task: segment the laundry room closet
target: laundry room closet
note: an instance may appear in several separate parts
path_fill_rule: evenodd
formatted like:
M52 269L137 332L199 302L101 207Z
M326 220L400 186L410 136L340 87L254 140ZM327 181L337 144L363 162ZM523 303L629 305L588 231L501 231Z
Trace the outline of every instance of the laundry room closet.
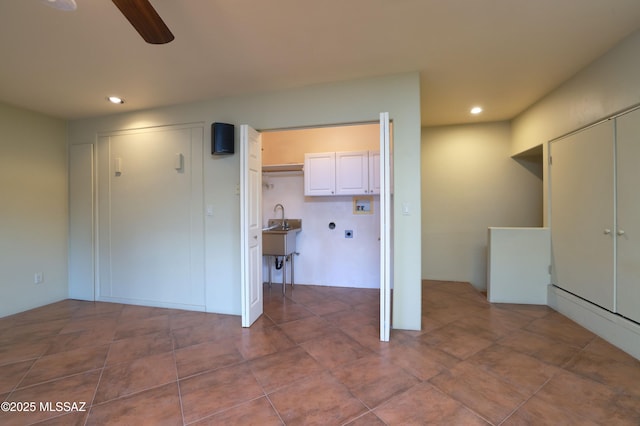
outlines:
M271 219L279 219L284 214L287 219L302 219L301 231L296 238L295 273L295 285L313 285L364 288L379 288L380 231L379 192L368 188L347 190L348 195L304 195L311 193L305 187L305 175L310 172L309 167L305 168L305 154L308 158L317 154L330 159L345 157L345 167L351 172L362 164L365 185L376 180L366 175L371 163L372 173L380 161L368 161L369 157L378 159L380 131L379 123L370 123L314 128L290 129L262 132L263 182L262 186L263 214L263 226ZM264 256L263 277L268 282L270 269L273 283L282 283L282 271L287 270L287 283L290 283L290 267L275 268L274 258ZM274 209L277 204L284 206L284 212Z

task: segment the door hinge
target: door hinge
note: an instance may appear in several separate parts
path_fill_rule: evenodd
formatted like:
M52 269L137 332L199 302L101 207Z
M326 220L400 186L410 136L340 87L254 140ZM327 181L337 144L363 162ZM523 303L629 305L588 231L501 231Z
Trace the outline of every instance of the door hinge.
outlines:
M549 156L549 165L552 165L552 156Z
M552 274L552 265L549 265L548 268L548 273L551 274Z

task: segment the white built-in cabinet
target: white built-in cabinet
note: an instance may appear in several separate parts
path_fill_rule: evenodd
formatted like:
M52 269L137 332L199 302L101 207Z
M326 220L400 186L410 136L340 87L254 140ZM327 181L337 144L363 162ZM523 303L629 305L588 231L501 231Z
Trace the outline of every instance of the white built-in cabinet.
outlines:
M380 194L380 185L379 152L369 151L353 151L349 152L305 153L304 173L305 191L305 196L349 195Z
M335 195L335 185L336 173L335 152L329 152L327 153L309 153L305 154L304 171L305 196L320 196Z
M552 142L550 150L551 158L551 231L553 266L552 280L555 285L605 309L640 323L640 195L637 190L640 174L637 164L640 159L640 109L618 117L605 121L564 138Z
M616 123L616 174L617 178L616 269L616 294L617 312L626 317L640 323L640 192L638 186L640 179L640 171L638 165L640 158L640 109L617 118Z

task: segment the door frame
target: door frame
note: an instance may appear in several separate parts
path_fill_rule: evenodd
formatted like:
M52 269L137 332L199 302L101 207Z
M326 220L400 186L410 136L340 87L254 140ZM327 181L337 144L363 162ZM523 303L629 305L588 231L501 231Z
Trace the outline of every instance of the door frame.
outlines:
M388 112L382 112L377 120L368 121L363 123L370 123L378 121L380 125L380 201L381 205L380 232L380 340L385 342L390 340L391 314L391 301L392 259L391 232L392 227L391 212L391 189L392 175L390 118ZM249 291L245 268L246 245L245 240L249 231L246 219L250 213L243 193L245 184L248 180L248 156L242 153L245 148L241 142L240 147L241 155L240 159L241 205L241 245L242 249L241 270L241 291L242 321L243 327L248 327L250 319L246 305L247 292Z
M380 218L380 341L386 342L390 341L391 311L392 254L391 237L392 224L391 217L391 177L392 173L391 166L391 134L389 112L382 112L380 115L380 209L381 213Z

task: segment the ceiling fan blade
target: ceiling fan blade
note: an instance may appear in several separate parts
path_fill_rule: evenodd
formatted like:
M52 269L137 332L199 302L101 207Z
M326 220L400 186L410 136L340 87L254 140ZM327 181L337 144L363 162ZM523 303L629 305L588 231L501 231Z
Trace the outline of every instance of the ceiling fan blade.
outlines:
M149 2L149 0L112 0L113 2L147 43L154 44L167 44L175 38L160 16Z

